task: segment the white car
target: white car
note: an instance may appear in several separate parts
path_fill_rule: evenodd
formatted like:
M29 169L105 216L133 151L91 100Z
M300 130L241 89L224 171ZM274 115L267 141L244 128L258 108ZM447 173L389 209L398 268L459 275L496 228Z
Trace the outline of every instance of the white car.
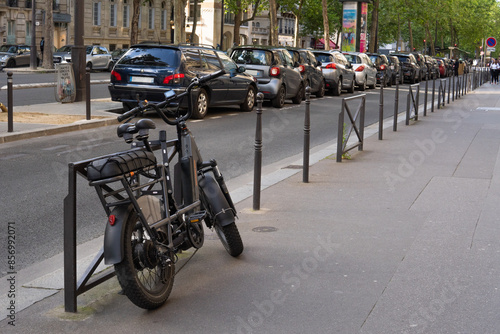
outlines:
M375 66L368 56L364 53L356 52L344 52L344 54L347 59L352 65L355 72L355 78L356 84L361 91L365 90L367 86L371 88L375 88L377 81L376 74L377 76L377 70Z
M92 69L99 70L106 70L111 71L114 65L112 58L112 56L106 48L102 46L86 46L86 67ZM53 55L53 60L54 64L67 63L71 63L72 49L75 45L66 45L56 51Z

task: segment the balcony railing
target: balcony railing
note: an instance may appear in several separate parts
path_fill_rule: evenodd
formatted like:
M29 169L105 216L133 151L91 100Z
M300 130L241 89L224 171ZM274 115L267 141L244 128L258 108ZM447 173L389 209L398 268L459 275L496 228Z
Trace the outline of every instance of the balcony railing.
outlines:
M8 7L18 7L18 0L7 0L7 2L6 2Z

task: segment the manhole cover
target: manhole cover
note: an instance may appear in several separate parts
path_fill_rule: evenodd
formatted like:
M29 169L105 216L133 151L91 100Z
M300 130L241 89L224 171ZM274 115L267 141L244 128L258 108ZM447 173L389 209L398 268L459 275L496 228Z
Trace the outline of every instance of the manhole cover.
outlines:
M277 231L277 228L273 227L265 226L261 226L263 227L257 227L252 229L252 231L257 232L273 232Z

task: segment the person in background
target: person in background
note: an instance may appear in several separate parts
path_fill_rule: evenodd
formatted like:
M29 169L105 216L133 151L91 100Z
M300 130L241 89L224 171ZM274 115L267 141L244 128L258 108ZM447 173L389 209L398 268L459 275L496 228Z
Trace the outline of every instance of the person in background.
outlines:
M44 37L41 37L40 46L41 55L41 59L43 60L44 46Z

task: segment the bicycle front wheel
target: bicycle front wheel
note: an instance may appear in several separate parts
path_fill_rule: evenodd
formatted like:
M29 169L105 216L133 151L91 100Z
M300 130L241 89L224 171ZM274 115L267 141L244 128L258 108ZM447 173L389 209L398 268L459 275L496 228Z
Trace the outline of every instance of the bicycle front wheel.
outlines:
M136 305L145 309L155 309L163 305L169 297L173 286L175 273L175 265L168 253L163 249L156 248L147 232L142 225L135 211L131 209L125 223L122 244L124 251L124 256L123 261L115 265L116 275L125 295ZM151 224L159 212L148 212L151 208L158 209L157 205L141 205L144 215ZM158 231L161 240L163 234L162 231ZM149 197L150 202L153 196L142 196Z

